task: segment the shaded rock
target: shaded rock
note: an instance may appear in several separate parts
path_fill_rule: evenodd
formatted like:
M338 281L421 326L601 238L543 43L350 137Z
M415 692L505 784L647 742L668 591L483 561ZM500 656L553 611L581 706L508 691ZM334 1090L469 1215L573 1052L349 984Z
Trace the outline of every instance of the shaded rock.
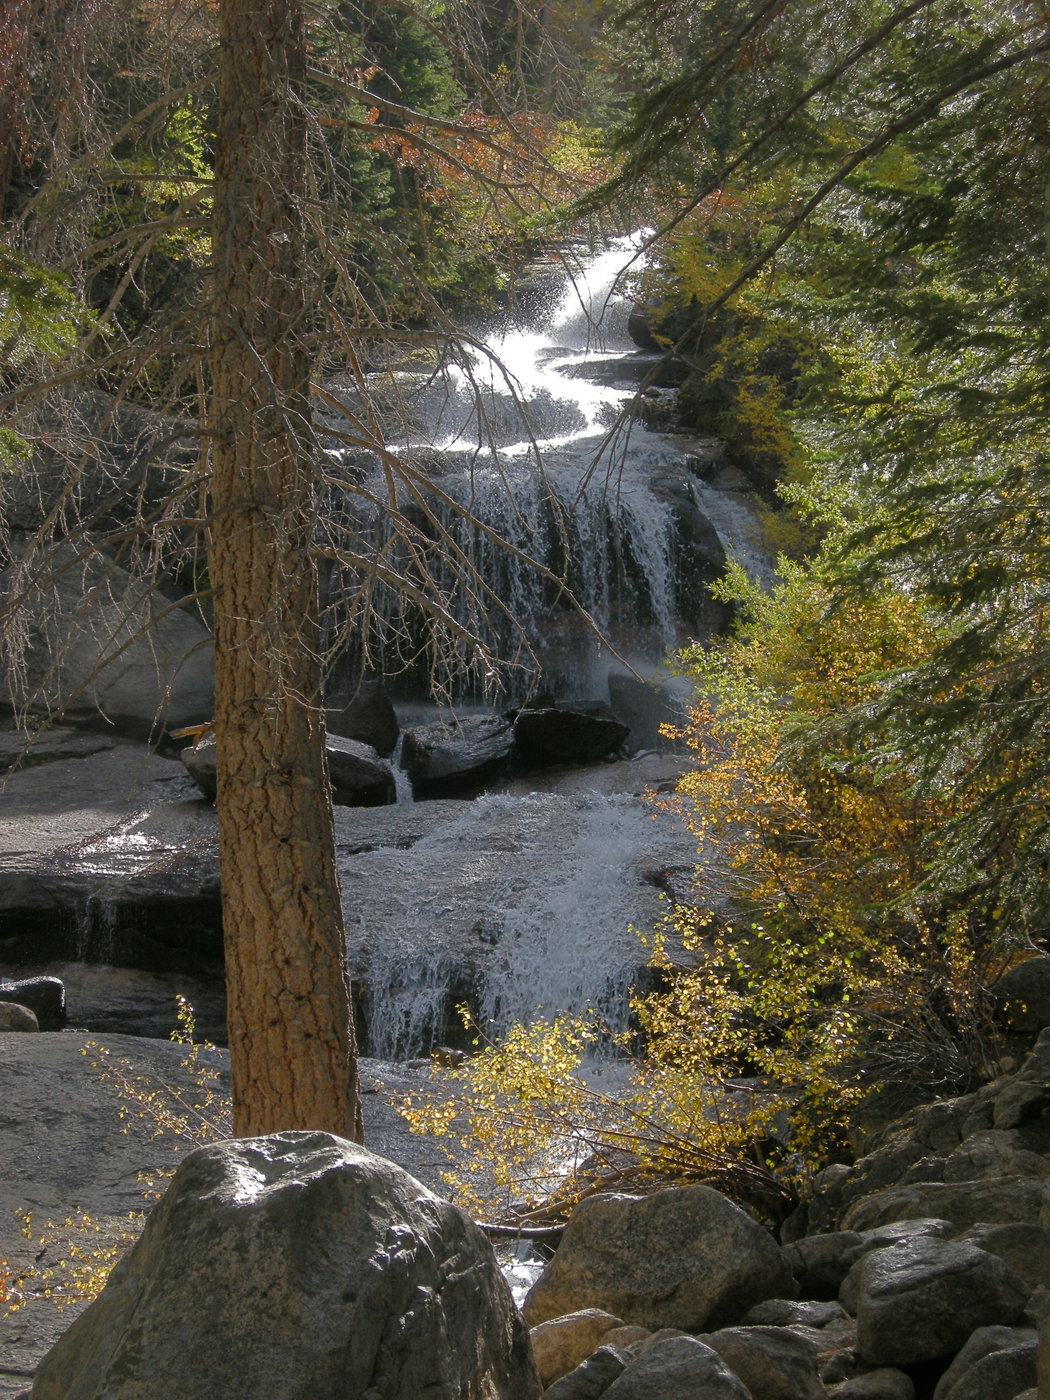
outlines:
M507 721L497 716L472 716L463 718L456 724L441 722L415 727L404 732L400 765L409 776L417 796L449 794L477 789L506 772L513 744L513 729Z
M623 1373L631 1359L628 1353L619 1347L607 1344L600 1347L569 1373L560 1378L544 1392L544 1400L596 1400L605 1394L612 1383Z
M333 802L340 805L370 807L390 805L396 801L395 779L389 764L374 748L364 742L329 735L326 743Z
M1021 1177L1005 1177L973 1182L945 1183L922 1183L887 1189L859 1199L846 1211L842 1221L844 1228L862 1231L901 1220L924 1218L942 1218L950 1221L956 1231L961 1232L978 1223L1039 1222L1043 1199L1048 1194L1043 1180Z
M683 719L682 711L668 691L659 685L638 679L626 673L610 672L608 678L611 711L616 718L628 727L631 748L667 750L674 746L674 740L661 733L661 725L680 726Z
M60 978L48 976L37 976L20 979L0 979L0 1002L16 1002L34 1013L39 1029L48 1031L62 1029L66 1023L65 987Z
M68 727L49 727L31 731L12 729L0 731L0 773L16 769L23 770L59 760L84 758L113 747L115 740L107 735L87 732Z
M189 745L180 751L180 758L188 773L208 800L214 801L217 793L216 741L213 733L207 732L195 744Z
M726 1365L716 1351L692 1337L682 1336L661 1340L647 1348L604 1393L605 1400L694 1400L752 1400L747 1387Z
M859 1355L869 1366L904 1366L954 1354L977 1326L999 1323L1009 1325L1021 1318L1027 1296L1023 1283L1002 1261L970 1244L924 1238L870 1252L854 1266ZM842 1292L849 1293L854 1279L847 1276Z
M275 1394L310 1395L311 1400L339 1400L371 1392L395 1400L491 1400L535 1400L541 1392L524 1329L485 1237L466 1217L394 1165L330 1134L291 1132L204 1147L185 1158L133 1250L117 1264L102 1294L75 1322L37 1369L32 1400L198 1400L207 1395L237 1395L240 1400L270 1400Z
M393 704L383 687L375 682L362 682L353 698L343 708L326 710L326 726L329 734L367 744L383 756L389 757L396 746L400 730Z
M944 1182L972 1181L990 1178L1017 1176L1037 1177L1050 1175L1050 1159L1027 1145L1025 1133L1019 1129L993 1129L972 1134L951 1153L942 1166Z
M550 708L520 709L514 721L514 739L517 755L524 764L540 767L558 763L582 764L596 761L612 753L623 744L629 733L628 727L606 713L591 713L578 709Z
M393 804L396 798L395 780L389 764L374 748L357 741L329 735L326 743L333 802L340 805L371 807ZM205 796L214 802L216 794L216 745L214 733L207 733L197 743L182 750L180 756L187 770Z
M860 1234L855 1231L840 1231L808 1236L784 1247L785 1260L797 1284L801 1297L822 1300L837 1299L840 1286L853 1264L867 1248Z
M816 1346L802 1336L775 1326L741 1326L703 1335L699 1339L716 1350L733 1373L743 1381L754 1400L823 1400L824 1388L818 1374Z
M818 1329L845 1316L843 1306L838 1301L798 1301L787 1299L772 1299L759 1304L750 1309L743 1320L745 1324L778 1327L797 1325Z
M563 367L560 372L570 379L580 378L609 387L627 386L653 388L677 388L688 378L689 369L685 361L669 355L639 352L584 361Z
M915 1400L915 1385L905 1372L895 1368L878 1368L861 1375L849 1378L831 1387L826 1393L835 1400Z
M1037 1342L1033 1339L1012 1348L992 1351L970 1366L944 1395L946 1400L1012 1400L1035 1382L1037 1369Z
M534 1356L541 1381L545 1387L574 1369L600 1346L610 1332L624 1325L621 1319L598 1309L586 1309L546 1321L532 1328L530 1336Z
M1016 1034L1032 1034L1050 1026L1050 956L1038 956L1030 958L1008 970L990 989L998 1017L1007 1028Z
M34 1012L25 1006L13 1001L0 1001L0 1032L38 1032L40 1028L37 1018Z
M1041 1286L1050 1288L1050 1232L1045 1227L1028 1224L978 1224L959 1236L961 1241L971 1243L1003 1260L1024 1282L1029 1289L1034 1290Z
M692 1331L735 1320L759 1300L784 1294L790 1276L771 1234L718 1192L700 1185L661 1191L642 1198L608 1195L587 1198L575 1209L556 1253L528 1295L523 1311L531 1325L585 1307L604 1308L630 1322L649 1328L676 1327Z
M38 565L50 581L17 603L18 624L25 628L27 639L20 666L9 666L6 698L12 705L49 715L56 713L137 738L157 737L163 729L189 725L209 717L213 703L214 667L211 635L190 610L177 605L100 553L80 560L72 547L58 546Z
M1036 1334L1032 1329L1014 1328L1000 1325L979 1327L969 1337L939 1380L934 1392L934 1400L950 1400L956 1387L978 1362L991 1353L1014 1350L1019 1347L1035 1342Z

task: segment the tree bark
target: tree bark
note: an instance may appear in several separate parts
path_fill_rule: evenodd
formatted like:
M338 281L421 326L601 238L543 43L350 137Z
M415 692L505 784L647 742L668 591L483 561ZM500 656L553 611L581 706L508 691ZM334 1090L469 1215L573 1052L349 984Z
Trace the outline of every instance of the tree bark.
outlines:
M305 58L302 0L221 0L219 113L214 212L215 299L211 323L211 367L209 564L214 601L219 838L235 1134L246 1136L286 1129L323 1129L360 1140L360 1115L344 932L338 888L321 693L317 591L312 557L313 461L308 359L302 342L308 305L302 212L306 186L305 129L301 106Z

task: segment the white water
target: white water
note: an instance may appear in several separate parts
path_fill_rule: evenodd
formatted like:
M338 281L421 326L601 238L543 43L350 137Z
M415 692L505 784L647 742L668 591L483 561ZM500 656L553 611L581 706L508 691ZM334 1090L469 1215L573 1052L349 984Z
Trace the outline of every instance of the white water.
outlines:
M683 641L709 637L722 621L705 588L720 570L719 546L751 566L757 562L755 519L746 504L702 483L688 468L692 441L649 431L630 417L639 384L658 358L637 352L627 335L629 273L637 264L638 236L619 240L569 272L543 327L496 329L481 348L434 375L401 373L401 396L414 420L410 435L395 445L427 469L452 506L435 497L428 504L437 526L475 566L508 616L495 615L481 625L495 654L518 657L524 669L511 698L520 698L533 683L567 698L604 699L606 674L618 654L648 674ZM396 669L394 653L413 652L413 625L396 593L378 586L371 599L379 620L374 665ZM451 613L465 626L479 625L467 587L434 550L434 581ZM401 559L385 510L374 509L361 527L389 562ZM565 579L570 593L602 635L597 637L570 602L529 560ZM473 674L460 684L460 694L484 695L487 677ZM378 473L372 482L378 496L385 494Z

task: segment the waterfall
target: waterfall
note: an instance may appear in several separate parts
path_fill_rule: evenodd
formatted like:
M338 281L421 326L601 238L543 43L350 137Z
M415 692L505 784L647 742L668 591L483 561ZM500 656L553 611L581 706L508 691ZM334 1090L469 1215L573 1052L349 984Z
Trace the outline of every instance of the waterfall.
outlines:
M538 682L565 698L602 698L614 652L648 672L682 641L717 634L726 618L705 589L755 522L744 506L734 511L690 471L689 441L649 431L630 416L641 382L661 357L637 351L626 334L630 302L623 294L624 270L637 256L639 236L619 240L566 275L541 329L505 324L488 334L483 348L435 371L403 370L383 378L383 394L399 406L386 425L389 443L418 473L415 498L403 487L397 501L415 537L412 550L398 537L384 465L367 453L332 450L355 491L332 504L329 526L337 552L382 558L387 574L403 573L424 592L437 595L457 625L482 630L493 654L521 665L521 695ZM422 612L384 579L367 580L373 623L369 660L373 669L394 673L421 649ZM333 567L328 583L328 630L359 622L361 569ZM468 674L458 685L459 695L483 695L487 677ZM463 559L476 571L474 581L462 582Z

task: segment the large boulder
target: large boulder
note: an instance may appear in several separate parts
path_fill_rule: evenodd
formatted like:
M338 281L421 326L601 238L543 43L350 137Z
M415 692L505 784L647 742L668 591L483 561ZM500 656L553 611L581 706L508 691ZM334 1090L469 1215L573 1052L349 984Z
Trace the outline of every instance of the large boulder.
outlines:
M534 1356L542 1383L546 1386L573 1370L602 1345L609 1333L624 1326L622 1320L598 1309L587 1309L560 1317L551 1319L532 1328L530 1336Z
M367 744L388 758L396 746L399 735L399 726L392 702L383 687L375 682L362 682L354 696L342 708L326 710L326 725L329 734Z
M17 979L0 979L0 1002L13 1002L30 1009L34 1014L40 1030L61 1030L67 1024L64 983L57 977L43 975Z
M906 1366L955 1354L977 1326L996 1324L1011 1325L1020 1320L1029 1294L1022 1281L999 1259L970 1244L924 1237L869 1253L854 1266L855 1276L844 1281L842 1293L856 1298L859 1356L870 1366Z
M332 790L332 801L338 805L370 807L389 805L396 801L396 786L391 766L375 749L364 743L330 735L325 740ZM216 744L214 734L208 732L197 743L182 750L180 756L187 770L205 796L214 801L216 794Z
M976 1329L966 1341L938 1382L932 1400L952 1400L957 1386L968 1377L967 1389L972 1383L974 1369L986 1356L1001 1352L1011 1352L1029 1346L1034 1350L1037 1335L1033 1329L998 1326L987 1326ZM1009 1400L1025 1386L1019 1385L1010 1393ZM1034 1381L1034 1356L1031 1362L1031 1373Z
M391 766L370 744L329 734L326 741L326 747L334 804L371 807L388 805L396 802L396 786Z
M74 1323L37 1369L31 1400L199 1400L234 1395L239 1400L347 1400L347 1396L408 1400L537 1400L541 1391L525 1330L486 1238L467 1217L390 1162L325 1132L285 1132L263 1138L235 1140L200 1149L184 1159L136 1245L114 1270L101 1296Z
M514 721L514 739L518 757L526 765L539 767L559 763L585 764L597 761L616 751L625 741L630 731L603 707L594 707L593 711L559 707L521 708Z
M701 1340L714 1349L734 1374L745 1383L754 1400L825 1400L825 1388L818 1374L818 1350L816 1344L784 1327L755 1325L728 1328L702 1336Z
M655 1342L627 1367L604 1393L602 1400L683 1400L753 1400L747 1388L712 1348L690 1336L677 1336Z
M646 1328L676 1327L690 1332L735 1321L762 1299L784 1295L791 1280L779 1249L769 1232L717 1191L698 1185L664 1190L642 1198L604 1194L583 1200L574 1212L555 1255L529 1293L523 1310L531 1325L584 1308L600 1308Z
M64 544L38 560L25 553L3 576L2 587L9 594L12 623L8 637L22 636L21 643L8 642L6 702L17 708L50 715L55 713L144 739L206 719L213 708L214 665L211 635L192 611L152 588L148 578L135 578L102 552L83 554ZM23 580L24 570L43 578L28 589Z
M1044 1200L1050 1200L1050 1188L1044 1179L1024 1177L999 1177L973 1182L926 1182L888 1188L857 1200L842 1217L843 1229L863 1232L881 1225L907 1219L938 1218L948 1220L959 1233L979 1223L1039 1223Z
M464 717L456 723L439 722L415 727L404 732L400 765L408 773L416 796L448 795L478 789L506 772L514 740L511 724L497 715Z

